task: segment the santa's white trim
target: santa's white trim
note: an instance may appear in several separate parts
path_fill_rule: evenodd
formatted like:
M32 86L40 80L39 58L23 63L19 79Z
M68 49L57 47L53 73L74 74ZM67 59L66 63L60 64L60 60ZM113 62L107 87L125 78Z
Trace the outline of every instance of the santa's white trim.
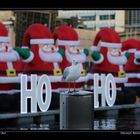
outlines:
M62 40L58 40L58 45L71 46L80 46L80 41L76 41Z
M54 44L54 39L31 39L30 42L30 44Z
M47 75L51 83L52 83L60 82L62 80L62 76L52 76L54 75L51 76ZM28 82L31 81L31 76L28 76L27 79ZM37 80L38 79L42 76L37 76Z
M104 58L104 57L101 53L101 58L98 60L93 60L94 65L95 64L99 64L103 62Z
M119 87L116 87L117 91L121 91L123 89L121 87L117 88ZM120 94L122 93L117 93Z
M88 73L87 76L88 76L88 80L94 80L94 74Z
M125 83L124 86L127 87L139 87L140 85L140 83Z
M21 46L21 48L30 48L27 46Z
M135 53L136 51L136 49L130 49L126 52Z
M1 36L0 38L0 42L5 42L3 43L10 42L10 37Z
M33 51L32 53L30 50L30 57L24 60L23 61L23 62L28 63L32 61L34 57Z
M15 70L14 69L12 62L7 62L7 68L11 70Z
M120 43L115 43L105 42L101 41L100 44L101 47L116 48L121 48L122 46L122 44Z
M140 65L140 62L137 62L135 58L134 61L134 62L136 65Z
M8 94L12 95L20 92L20 90L14 89L10 90L0 90L0 94Z
M62 80L62 76L52 76L46 75L49 77L50 81L50 82L54 83L59 82Z
M140 74L137 74L137 78L140 78Z
M118 77L114 77L116 83L126 83L128 81L128 77L120 78Z
M135 51L134 56L137 60L138 59L140 58L140 51Z
M136 49L130 49L122 51L122 54L125 54L127 52L131 53L135 53L136 51Z
M137 75L139 74L135 73L126 73L126 76L129 78L137 78Z
M20 77L18 76L11 77L7 77L1 76L0 79L0 84L13 83L20 83Z
M100 49L96 46L91 46L90 49L92 51L99 51Z
M53 62L53 65L55 69L59 69L60 68L57 62Z
M122 78L114 77L116 83L126 83L128 81L128 77L126 77ZM90 80L94 80L94 74L89 73L87 74L88 76L89 81Z

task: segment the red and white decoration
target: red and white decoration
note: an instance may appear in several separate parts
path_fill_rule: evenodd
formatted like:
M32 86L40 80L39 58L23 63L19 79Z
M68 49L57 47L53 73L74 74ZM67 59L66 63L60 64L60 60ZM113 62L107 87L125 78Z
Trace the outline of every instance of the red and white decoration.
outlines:
M78 90L83 88L84 82L88 81L88 77L85 71L85 67L84 67L83 63L86 62L86 56L83 51L84 50L80 48L80 40L79 40L77 32L71 27L66 25L62 25L62 26L57 27L53 34L53 37L56 43L56 47L57 46L65 51L65 55L61 64L61 67L63 71L64 69L72 64L72 61L73 59L79 62L81 70L84 74L76 81L75 88ZM64 82L62 83L60 83L60 90L67 90L69 87L69 84ZM73 88L74 84L72 82L70 87Z
M105 74L112 73L115 78L116 83L119 85L119 84L127 82L128 78L125 75L125 71L123 69L123 65L127 62L127 58L123 55L122 56L121 47L122 46L120 38L117 32L116 33L113 29L107 28L103 28L105 29L100 30L97 34L93 42L93 44L91 47L91 52L95 51L99 51L101 56L99 60L93 60L92 73L90 74L89 75L90 78L93 79L94 73L98 73L103 74L101 73ZM124 75L125 76L119 76L120 73L123 73ZM118 86L118 90L119 88L121 86Z
M19 80L19 76L18 75L22 69L22 61L20 60L20 56L18 54L10 45L10 37L8 37L8 31L5 26L1 22L0 25L0 94L13 94L20 91L16 90L16 84Z
M123 53L128 52L130 53L130 56L126 64L125 65L124 69L126 72L126 74L128 78L128 82L126 84L125 82L125 87L139 87L140 85L139 72L140 74L139 69L140 71L140 63L137 62L136 59L140 58L140 53L139 48L140 50L140 44L138 40L134 39L129 39L123 42L123 45L122 49Z
M25 63L24 72L28 74L28 75L33 74L37 74L39 75L46 74L48 75L51 82L52 88L53 91L57 90L58 86L58 82L61 81L62 76L62 72L60 68L60 62L62 61L62 57L58 51L57 53L58 49L57 47L52 44L54 44L54 40L50 31L48 28L41 24L31 24L27 29L24 36L23 44L23 48L29 47L30 49L30 57L25 60L23 60ZM30 46L27 45L30 44Z

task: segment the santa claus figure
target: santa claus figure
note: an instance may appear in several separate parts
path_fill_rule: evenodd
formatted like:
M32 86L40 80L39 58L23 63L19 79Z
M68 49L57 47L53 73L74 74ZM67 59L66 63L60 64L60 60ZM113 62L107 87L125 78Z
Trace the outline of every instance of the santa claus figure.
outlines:
M140 67L140 50L139 52L140 46L139 41L135 39L129 39L123 42L122 52L123 51L125 53L129 53L126 55L129 55L129 58L126 64L125 65L124 69L126 72L126 74L128 78L128 82L124 84L125 88L124 87L125 97L125 103L134 103L136 100L136 96L139 96L140 88L140 79L138 78Z
M52 104L55 106L59 106L55 103L59 104L58 100L59 102L58 87L58 83L62 78L62 72L60 67L60 63L62 60L62 51L59 50L58 47L54 46L54 40L50 31L47 27L41 24L31 24L27 29L24 35L23 44L22 48L18 49L17 50L22 57L23 61L25 64L24 69L24 73L30 76L30 74L36 74L39 76L43 74L44 74L48 75L49 79L50 79L53 93L52 94ZM27 50L30 49L30 51Z
M8 31L6 27L1 22L0 24L0 112L6 112L17 111L19 110L18 106L19 100L19 92L17 88L17 84L15 84L19 82L19 79L18 74L20 74L22 69L22 62L19 55L18 54L12 47L10 44L10 37L8 37Z
M128 78L126 77L125 72L123 69L123 65L127 62L127 60L126 56L122 55L121 48L122 46L120 38L117 32L110 28L104 28L98 32L93 42L93 46L91 48L92 51L91 56L93 61L92 72L91 77L93 81L93 75L96 73L100 74L104 74L106 75L110 73L113 75L117 84L117 95L116 104L120 104L123 103L123 95L121 91L122 91L123 83L127 82Z
M77 90L83 89L84 84L88 79L87 72L86 74L86 69L85 65L84 65L87 59L88 53L88 51L89 50L80 48L80 40L79 40L77 32L71 27L66 25L63 25L56 28L53 34L53 37L55 41L55 45L60 48L64 50L65 52L65 54L62 63L60 64L61 66L62 71L64 71L65 68L70 66L71 65L73 60L77 61L80 65L79 64L81 71L81 76L75 83L71 82L72 83L65 82L61 82L59 85L61 91L66 91L70 88L75 88Z

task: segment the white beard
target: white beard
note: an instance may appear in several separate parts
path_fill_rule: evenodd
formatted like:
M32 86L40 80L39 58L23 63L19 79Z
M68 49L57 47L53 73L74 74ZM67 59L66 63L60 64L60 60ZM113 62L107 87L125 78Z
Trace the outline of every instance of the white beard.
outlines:
M62 57L58 52L52 53L48 53L48 54L44 52L43 52L41 48L39 48L39 55L41 59L42 60L48 62L62 62Z
M73 60L75 60L80 63L84 63L86 60L86 55L84 53L76 54L74 55L69 53L67 49L66 52L66 57L68 61L72 63Z
M1 52L0 55L0 61L3 62L15 62L19 60L20 58L16 51L13 50L9 52Z
M107 57L109 62L116 65L121 65L126 64L127 60L128 59L124 56L120 56L116 57L111 56L109 52L107 52Z

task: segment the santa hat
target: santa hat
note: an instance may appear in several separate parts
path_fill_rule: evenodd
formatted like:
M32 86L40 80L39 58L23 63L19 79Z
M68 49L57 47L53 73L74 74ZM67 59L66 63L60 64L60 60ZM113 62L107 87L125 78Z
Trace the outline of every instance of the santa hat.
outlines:
M10 37L8 37L8 31L4 24L0 23L0 42L10 42Z
M25 32L23 42L23 46L25 47L35 44L54 44L54 38L53 40L52 35L49 29L45 26L41 24L33 24L29 26Z
M140 44L138 40L134 39L129 39L127 40L122 42L122 51L124 52L125 51L132 52L132 53L136 52L136 49L137 51L140 47Z
M138 40L134 39L129 39L127 40L122 43L123 47L122 48L123 53L124 52L128 51L126 52L134 53L134 55L136 59L139 58L140 58L140 44Z
M79 41L77 32L71 27L67 25L63 25L58 27L57 27L53 34L53 37L56 41L58 38L58 42L57 42L59 46L80 46L80 41Z
M103 29L99 31L95 37L95 38L93 42L93 46L91 46L91 50L93 51L94 50L98 50L101 48L99 47L114 48L121 48L122 46L120 38L117 32L114 30L110 28L103 28Z

